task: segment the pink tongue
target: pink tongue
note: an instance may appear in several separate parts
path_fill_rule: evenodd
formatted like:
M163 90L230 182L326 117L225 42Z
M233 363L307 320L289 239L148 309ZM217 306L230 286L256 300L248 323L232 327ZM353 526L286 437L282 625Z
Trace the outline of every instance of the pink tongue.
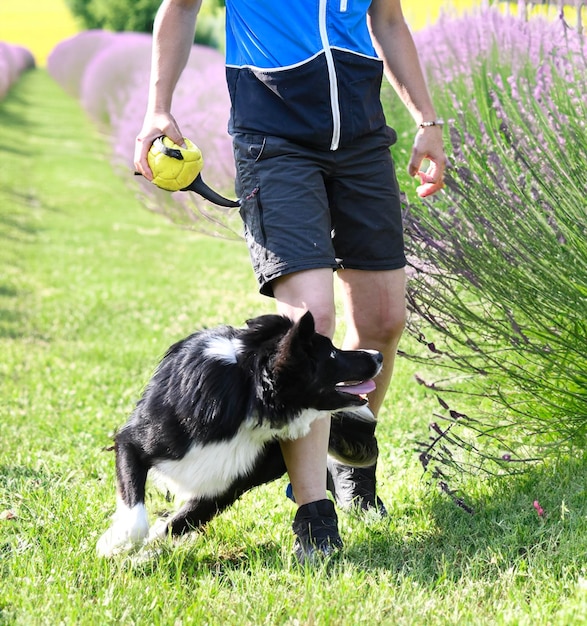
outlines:
M356 395L363 395L371 392L375 390L376 386L373 380L368 380L360 383L354 384L349 384L343 383L338 385L337 388L345 393Z

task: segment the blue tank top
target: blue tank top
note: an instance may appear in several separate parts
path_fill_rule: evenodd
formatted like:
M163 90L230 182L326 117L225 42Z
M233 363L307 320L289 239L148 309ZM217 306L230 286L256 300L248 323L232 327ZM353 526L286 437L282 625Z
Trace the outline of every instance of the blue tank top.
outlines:
M226 72L232 107L229 129L231 133L249 133L281 136L300 143L332 150L349 143L362 135L379 130L385 123L380 98L383 65L373 47L366 19L371 0L226 0Z

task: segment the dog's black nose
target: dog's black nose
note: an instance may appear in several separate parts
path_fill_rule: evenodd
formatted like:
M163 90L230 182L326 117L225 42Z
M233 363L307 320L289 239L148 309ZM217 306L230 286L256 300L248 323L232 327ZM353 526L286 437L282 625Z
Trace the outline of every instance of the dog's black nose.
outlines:
M370 353L373 357L377 365L381 365L383 362L383 354L375 350L366 350L366 352Z

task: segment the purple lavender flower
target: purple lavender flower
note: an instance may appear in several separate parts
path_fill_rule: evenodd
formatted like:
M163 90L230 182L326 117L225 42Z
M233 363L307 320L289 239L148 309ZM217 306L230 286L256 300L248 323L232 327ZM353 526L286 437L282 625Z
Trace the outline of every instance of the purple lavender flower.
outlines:
M66 90L79 98L87 113L110 135L115 163L126 177L133 170L134 139L140 130L147 104L152 39L150 35L138 33L108 33L101 31L88 31L61 43L51 53L48 63L49 72ZM204 177L211 186L229 194L234 192L234 170L231 141L226 131L230 106L225 80L224 58L217 50L202 46L194 46L187 65L178 83L174 96L174 115L180 124L185 135L196 143L204 155ZM232 215L220 209L208 207L193 194L162 192L147 181L134 179L147 206L173 219L197 228L206 223L211 225L212 230L232 234Z
M79 97L82 79L87 66L93 56L114 41L117 35L108 31L94 30L88 30L80 33L59 43L51 52L47 60L47 69L52 78L58 82L65 91L75 97Z
M587 51L582 35L561 20L519 19L490 8L459 19L444 19L415 36L438 110L451 121L448 145L452 166L447 173L445 195L408 205L406 213L406 242L411 268L408 286L411 331L428 349L408 356L427 367L427 386L454 393L460 393L467 412L453 413L451 435L426 447L427 468L434 475L440 465L453 477L461 472L512 473L546 455L574 445L585 446L587 435L587 290L587 188L585 184L587 97Z
M4 97L10 88L24 71L35 66L34 58L31 52L25 47L0 42L0 100Z

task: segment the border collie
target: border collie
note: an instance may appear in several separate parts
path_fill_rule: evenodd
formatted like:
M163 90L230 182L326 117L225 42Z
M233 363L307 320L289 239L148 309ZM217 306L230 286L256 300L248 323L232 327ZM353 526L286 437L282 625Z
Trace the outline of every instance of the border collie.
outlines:
M222 326L197 332L169 348L127 422L115 436L117 507L111 526L98 541L97 551L100 556L111 556L168 534L182 534L203 525L253 487L275 480L286 472L279 441L304 437L314 421L333 412L346 410L344 428L349 431L331 438L331 454L350 464L369 464L378 452L368 447L374 444L374 417L365 407L367 400L362 396L376 388L372 380L382 368L382 354L368 350L344 351L336 348L328 338L315 332L313 316L308 312L296 322L281 315L264 315L248 321L246 329ZM173 516L161 520L149 531L145 501L146 478L149 471L157 482L185 503ZM353 426L356 421L359 433L368 432L365 446L357 446Z

